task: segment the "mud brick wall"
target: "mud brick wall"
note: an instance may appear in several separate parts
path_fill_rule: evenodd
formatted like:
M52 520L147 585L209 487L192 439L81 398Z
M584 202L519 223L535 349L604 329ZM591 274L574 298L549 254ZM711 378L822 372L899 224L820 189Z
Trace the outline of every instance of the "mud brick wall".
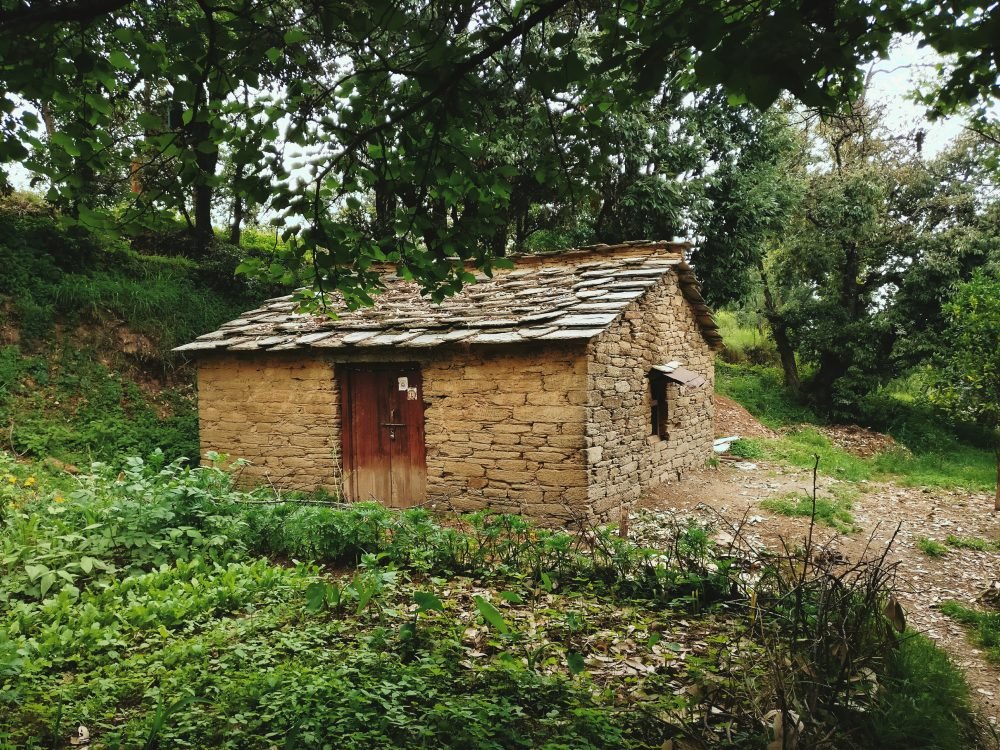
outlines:
M338 492L340 483L339 438L340 414L332 364L314 355L241 355L235 354L200 358L198 371L199 417L202 462L206 463L205 454L210 451L227 454L231 459L244 458L253 463L242 470L241 481L246 484L271 484L282 489L312 490L321 487Z
M376 352L351 354L316 352L311 355L229 355L201 358L199 370L199 409L202 455L211 450L251 461L241 477L248 484L270 483L282 489L340 489L340 390L335 375L337 365L367 361L419 363L422 369L426 444L428 501L440 508L467 511L485 508L546 518L563 518L586 514L587 478L584 462L587 369L583 346L552 345L519 351L446 349L423 352L421 357L401 356L399 352Z
M487 507L500 511L522 513L539 518L562 518L586 514L587 475L583 459L586 432L587 370L583 347L550 347L508 352L487 349L424 360L424 388L429 497L462 512Z
M614 519L653 485L679 480L686 469L703 465L712 452L713 426L714 359L672 273L626 308L621 317L590 343L588 361L589 400L587 409L586 456L589 479L588 502L597 518ZM668 384L668 433L665 440L651 434L651 398L648 374L652 366L676 360L708 379L706 383L697 388Z

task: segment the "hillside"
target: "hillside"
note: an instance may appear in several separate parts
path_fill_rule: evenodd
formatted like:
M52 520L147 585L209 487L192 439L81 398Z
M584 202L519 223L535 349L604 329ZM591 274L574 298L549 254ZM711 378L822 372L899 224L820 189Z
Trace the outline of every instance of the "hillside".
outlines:
M36 200L16 194L0 201L0 262L5 271L0 277L0 447L17 455L81 465L97 460L117 463L129 455L147 455L158 447L170 458L197 455L197 423L192 370L169 349L232 318L275 290L262 290L234 277L238 249L219 243L208 260L197 263L178 254L183 244L170 245L162 239L155 245L147 238L101 238L76 227L65 227Z

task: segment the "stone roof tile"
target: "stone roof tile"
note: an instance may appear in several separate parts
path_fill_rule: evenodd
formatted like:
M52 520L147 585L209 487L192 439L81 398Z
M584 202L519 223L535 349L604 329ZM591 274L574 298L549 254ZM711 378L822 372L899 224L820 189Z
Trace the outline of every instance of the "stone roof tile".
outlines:
M661 242L637 242L613 246L599 245L560 253L519 257L515 270L495 272L493 278L477 275L478 282L438 304L419 294L419 286L390 272L381 277L385 288L375 297L373 306L350 310L338 310L340 300L331 295L329 303L338 316L300 314L292 295L275 298L174 351L193 352L228 350L284 350L296 348L431 347L452 343L479 345L502 345L525 341L586 340L603 332L629 304L669 273L674 273L707 342L715 349L721 342L718 330L701 296L699 283L680 252L687 245Z

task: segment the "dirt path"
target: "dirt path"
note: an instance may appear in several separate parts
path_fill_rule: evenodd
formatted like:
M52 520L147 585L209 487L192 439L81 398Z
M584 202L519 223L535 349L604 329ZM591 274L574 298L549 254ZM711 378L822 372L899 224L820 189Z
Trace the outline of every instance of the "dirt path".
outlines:
M1000 553L954 550L939 558L928 557L916 543L923 536L943 542L948 534L996 539L1000 536L991 493L954 492L927 488L906 488L884 483L849 483L861 494L853 503L852 513L861 530L845 536L827 527L817 526L818 541L829 544L851 562L862 558L870 539L874 550L883 548L900 526L889 559L899 561L898 582L909 625L941 644L965 671L984 718L996 727L1000 718L1000 667L987 663L982 652L971 645L963 628L936 609L941 601L953 600L976 607L975 598L995 580L1000 580ZM642 503L648 510L688 513L719 521L718 514L732 523L749 518L743 533L773 548L783 539L792 544L802 541L808 529L808 519L780 516L761 507L760 501L793 492L811 492L811 472L758 461L752 469L725 462L720 468L692 472L680 483L659 488ZM829 496L838 479L819 477L819 496Z

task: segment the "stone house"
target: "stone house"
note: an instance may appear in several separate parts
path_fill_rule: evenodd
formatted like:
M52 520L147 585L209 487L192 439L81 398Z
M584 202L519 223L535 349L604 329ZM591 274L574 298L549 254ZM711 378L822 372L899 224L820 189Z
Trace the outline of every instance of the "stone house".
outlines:
M295 313L291 297L277 298L176 350L197 357L201 448L249 460L243 479L291 489L327 488L352 500L374 499L393 506L429 505L465 511L485 507L550 519L580 517L610 520L655 484L679 479L686 469L703 465L711 454L713 435L713 351L722 341L679 243L641 242L518 258L514 270L499 271L437 305L420 295L415 284L388 273L373 307L341 313L337 319Z

